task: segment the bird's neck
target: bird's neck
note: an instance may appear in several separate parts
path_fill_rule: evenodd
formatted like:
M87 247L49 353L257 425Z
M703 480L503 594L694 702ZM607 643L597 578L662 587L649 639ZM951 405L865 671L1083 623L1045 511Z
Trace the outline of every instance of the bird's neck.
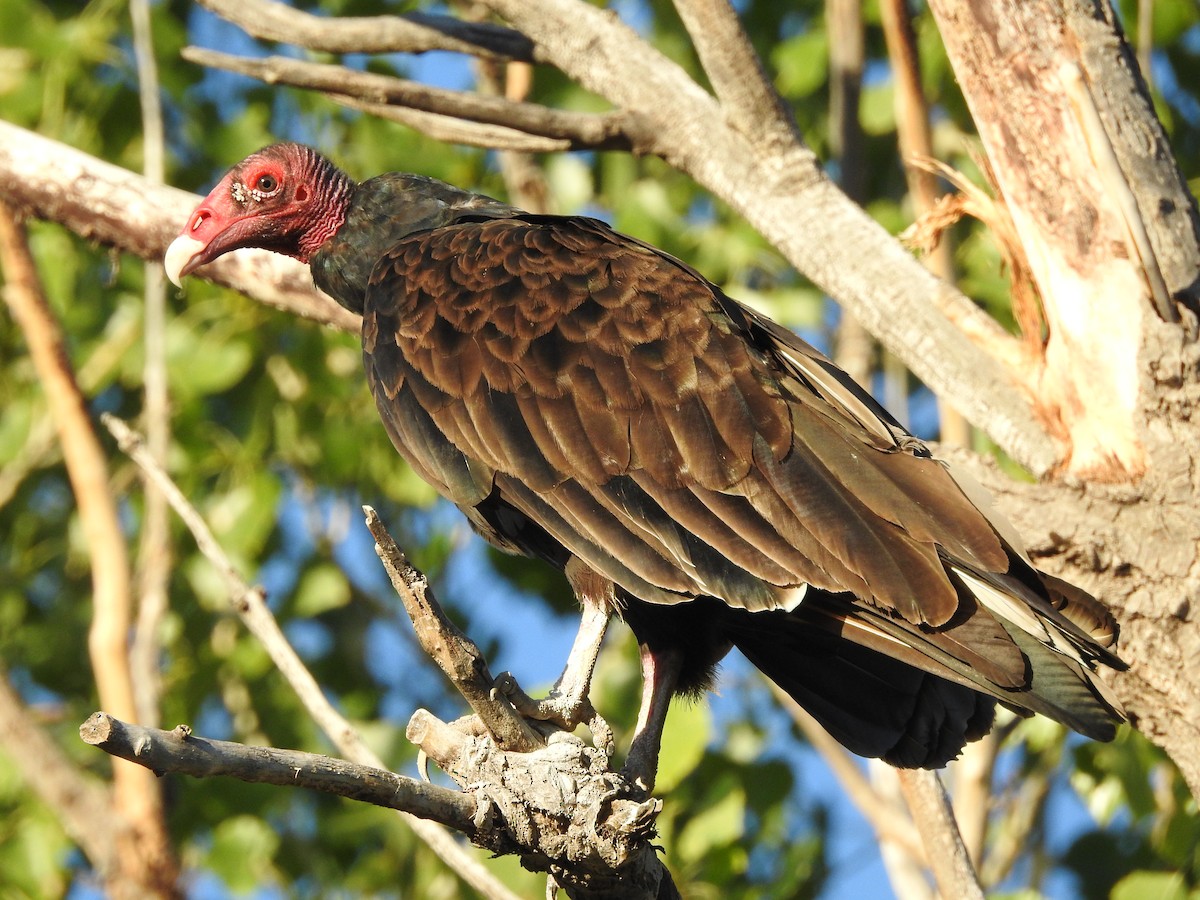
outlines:
M315 283L347 309L362 314L371 271L386 252L411 235L452 224L466 216L505 216L517 214L517 210L486 197L461 190L450 185L418 175L394 173L373 178L353 188L342 221L312 253L310 263Z
M309 179L317 196L308 208L312 210L310 219L304 223L294 254L301 262L309 263L314 255L341 229L346 220L355 190L355 182L338 168L327 164L317 167Z

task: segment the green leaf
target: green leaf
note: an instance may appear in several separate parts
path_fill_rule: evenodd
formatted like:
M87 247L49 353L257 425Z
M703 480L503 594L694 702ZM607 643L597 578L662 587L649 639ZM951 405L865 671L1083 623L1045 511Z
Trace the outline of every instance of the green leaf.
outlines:
M279 847L279 835L262 819L247 815L239 815L221 822L214 831L212 847L208 854L207 863L218 876L235 892L249 892L277 880L272 860Z
M745 795L740 786L730 784L729 789L714 803L703 809L690 819L679 833L676 840L676 850L681 860L692 861L702 860L716 849L735 843L742 837L745 829Z
M311 567L305 572L296 589L292 606L293 615L302 618L314 617L326 611L344 606L349 602L351 595L349 583L340 569L330 563L321 563Z
M253 559L258 555L274 529L279 499L282 489L277 476L267 471L262 471L237 484L223 494L217 495L206 511L206 518L221 544L231 551L235 549L243 557Z
M656 790L665 794L669 793L700 763L710 736L711 718L707 698L696 701L678 698L670 705L660 751L660 761L656 781Z
M783 95L790 97L808 97L826 82L828 67L828 41L826 32L814 29L798 35L777 45L771 55L772 62L776 70L776 86Z
M1136 871L1122 878L1114 887L1110 895L1110 900L1187 900L1187 891L1182 874L1175 872L1170 873L1166 872Z
M29 435L33 417L33 410L30 398L23 397L15 400L10 399L0 413L0 463L6 463L12 460L25 445Z
M866 87L862 92L860 104L860 120L865 133L874 136L888 135L896 130L894 98L894 84L890 82Z
M216 334L208 333L197 338L181 325L168 328L168 367L172 392L188 397L209 395L224 392L242 380L253 362L253 352L248 342L236 339L226 340Z

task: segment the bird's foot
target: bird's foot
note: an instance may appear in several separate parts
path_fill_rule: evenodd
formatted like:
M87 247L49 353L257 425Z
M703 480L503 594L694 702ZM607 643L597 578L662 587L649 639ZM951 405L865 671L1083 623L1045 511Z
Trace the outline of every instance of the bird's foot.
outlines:
M588 697L561 693L553 688L547 697L540 699L531 698L520 686L511 673L505 672L496 677L496 687L511 703L520 714L534 721L551 723L568 732L574 731L580 724L586 724L592 733L594 746L610 757L615 750L613 732L604 719L597 712Z

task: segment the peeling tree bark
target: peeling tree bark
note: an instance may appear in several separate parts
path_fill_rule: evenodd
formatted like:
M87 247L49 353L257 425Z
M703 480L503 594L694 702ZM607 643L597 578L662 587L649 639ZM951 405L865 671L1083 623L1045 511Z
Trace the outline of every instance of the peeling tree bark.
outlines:
M1062 469L1089 479L1121 480L1140 476L1149 465L1141 380L1149 319L1179 322L1176 304L1194 306L1198 256L1196 215L1128 49L1113 20L1098 16L1108 5L1056 0L930 0L944 40L1040 291L1048 328L1042 363L1025 376L1048 430L1064 444Z

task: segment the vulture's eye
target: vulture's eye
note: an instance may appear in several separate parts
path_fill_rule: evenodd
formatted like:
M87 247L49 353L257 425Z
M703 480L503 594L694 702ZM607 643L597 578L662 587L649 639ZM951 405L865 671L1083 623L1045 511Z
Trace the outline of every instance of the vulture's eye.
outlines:
M278 186L278 181L275 176L268 174L264 174L257 179L254 186L256 190L265 194L269 194L275 191Z

